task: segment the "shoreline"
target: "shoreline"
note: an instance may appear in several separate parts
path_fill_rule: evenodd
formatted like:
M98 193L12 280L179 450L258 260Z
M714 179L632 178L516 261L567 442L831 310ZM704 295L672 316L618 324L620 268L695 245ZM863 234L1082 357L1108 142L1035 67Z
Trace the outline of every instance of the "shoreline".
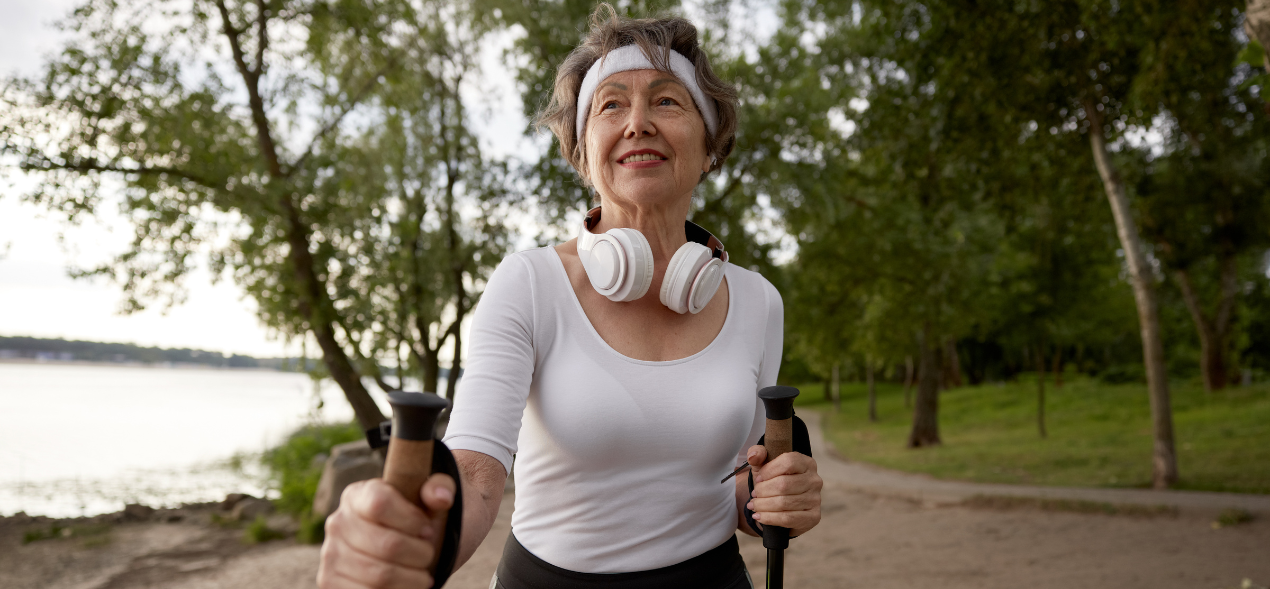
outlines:
M188 370L236 371L255 372L304 373L296 370L283 370L267 367L233 367L194 363L149 363L132 361L120 362L96 361L63 360L25 358L0 358L0 364L54 366L118 367L129 368Z

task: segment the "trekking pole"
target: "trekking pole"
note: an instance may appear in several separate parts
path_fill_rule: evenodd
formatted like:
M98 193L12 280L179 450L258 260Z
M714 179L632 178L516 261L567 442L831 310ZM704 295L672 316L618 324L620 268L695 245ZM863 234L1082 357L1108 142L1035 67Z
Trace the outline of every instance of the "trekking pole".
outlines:
M439 413L450 405L448 401L434 394L395 391L388 394L388 399L393 411L391 434L384 470L384 480L415 505L423 509L420 490L433 471L435 427ZM435 573L436 559L434 555L433 563L429 563L429 570ZM445 529L445 520L441 519L441 528ZM435 553L438 557L441 552L439 545ZM444 519L449 514L441 514Z
M772 461L784 453L792 451L793 437L793 400L800 392L796 388L784 386L769 386L759 391L758 395L764 404L766 416L766 427L764 445L767 451L767 462ZM784 551L788 546L790 529L763 524L763 543L768 552L766 584L767 589L783 589Z

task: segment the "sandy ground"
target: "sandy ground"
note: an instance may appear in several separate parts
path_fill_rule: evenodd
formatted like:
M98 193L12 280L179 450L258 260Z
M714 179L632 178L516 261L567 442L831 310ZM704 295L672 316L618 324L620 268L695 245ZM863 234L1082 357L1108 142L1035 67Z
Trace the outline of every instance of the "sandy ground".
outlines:
M925 587L996 589L1038 588L1209 589L1237 588L1246 577L1261 586L1270 585L1270 519L1263 516L1247 524L1213 530L1211 517L1195 513L1150 517L1053 512L1030 508L1004 510L921 504L908 499L870 495L830 482L824 493L824 520L818 529L793 542L787 557L787 586L794 588L900 588ZM0 587L7 589L252 588L313 588L319 548L282 540L255 546L243 545L240 531L207 524L208 514L192 514L174 523L144 522L116 524L104 535L50 539L22 545L24 531L49 528L50 523L0 521ZM486 589L508 531L513 496L507 495L496 526L473 560L446 585L454 589ZM765 552L759 540L743 536L742 553L760 588L765 568Z

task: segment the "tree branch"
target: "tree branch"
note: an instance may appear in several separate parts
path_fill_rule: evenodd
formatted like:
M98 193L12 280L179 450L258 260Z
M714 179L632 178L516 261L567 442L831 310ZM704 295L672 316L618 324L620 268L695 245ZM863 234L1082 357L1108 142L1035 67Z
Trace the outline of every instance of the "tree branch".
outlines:
M267 21L268 5L266 0L257 0L258 11L257 20L257 44L255 58L255 74L258 76L263 74L264 62L264 54L268 44L267 29Z
M302 167L313 154L319 142L328 134L338 126L342 119L358 106L365 97L376 85L380 77L398 64L398 59L396 55L381 68L369 77L350 102L343 108L341 112L319 130L310 141L305 151L297 161L289 167L285 175L289 177Z
M271 176L278 177L283 176L275 144L272 137L259 88L259 80L263 67L263 47L266 42L265 29L266 15L262 12L258 19L259 25L259 33L262 37L258 52L260 62L256 71L252 70L246 60L239 38L242 31L234 27L227 7L224 0L217 0L216 3L222 19L224 33L230 45L235 64L248 90L250 108L262 155L265 159Z
M247 195L215 183L200 175L176 168L168 167L122 167L112 164L98 164L94 159L63 164L51 163L44 165L21 163L18 168L25 171L46 172L62 170L78 172L107 172L124 174L155 175L170 175L192 182L210 190L220 191L243 198L257 198L257 195Z

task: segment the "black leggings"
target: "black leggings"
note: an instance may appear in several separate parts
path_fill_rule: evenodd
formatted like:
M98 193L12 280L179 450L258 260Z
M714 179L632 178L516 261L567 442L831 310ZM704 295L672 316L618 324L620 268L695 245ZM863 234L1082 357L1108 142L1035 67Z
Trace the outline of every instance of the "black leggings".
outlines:
M658 569L624 573L603 574L575 572L552 565L535 556L522 546L513 535L509 535L495 576L491 583L491 589L592 589L600 587L607 589L738 589L754 589L739 551L739 544L734 536L712 550L683 562Z

